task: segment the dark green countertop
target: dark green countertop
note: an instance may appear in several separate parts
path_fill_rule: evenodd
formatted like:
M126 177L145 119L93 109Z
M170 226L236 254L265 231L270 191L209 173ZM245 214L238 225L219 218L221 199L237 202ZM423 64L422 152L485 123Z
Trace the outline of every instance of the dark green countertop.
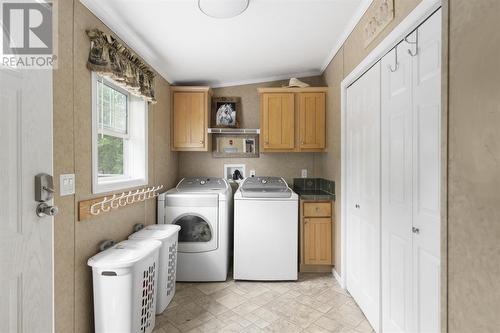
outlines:
M329 200L335 200L335 183L332 181L320 178L294 178L293 190L299 195L301 200L310 200L314 201Z
M301 200L311 200L315 201L330 200L335 200L335 195L325 191L321 190L305 190L297 189L299 190L294 190L300 197Z

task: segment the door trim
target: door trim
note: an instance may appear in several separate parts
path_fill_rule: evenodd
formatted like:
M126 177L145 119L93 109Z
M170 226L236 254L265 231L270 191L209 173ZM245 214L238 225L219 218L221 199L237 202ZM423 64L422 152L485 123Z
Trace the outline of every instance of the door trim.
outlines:
M346 172L347 138L346 132L347 128L347 102L347 88L351 85L375 64L406 36L420 25L437 10L442 7L442 0L428 0L422 2L411 12L405 17L399 25L395 27L383 41L374 49L368 55L356 68L349 73L341 83L341 176L341 203L341 256L340 260L341 272L334 271L334 275L339 281L342 288L346 289L347 273L346 267L347 259L346 247L347 233L346 234L347 205L346 196L347 190L346 186L347 182ZM443 282L441 288L446 288ZM443 254L441 258L446 258ZM442 223L446 223L443 219Z

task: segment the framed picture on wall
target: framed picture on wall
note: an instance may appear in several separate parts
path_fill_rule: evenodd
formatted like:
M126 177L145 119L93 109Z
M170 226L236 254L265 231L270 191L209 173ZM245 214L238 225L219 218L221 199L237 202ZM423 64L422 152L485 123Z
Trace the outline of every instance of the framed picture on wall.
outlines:
M238 120L241 107L241 97L212 97L212 127L227 128L239 128L239 122Z

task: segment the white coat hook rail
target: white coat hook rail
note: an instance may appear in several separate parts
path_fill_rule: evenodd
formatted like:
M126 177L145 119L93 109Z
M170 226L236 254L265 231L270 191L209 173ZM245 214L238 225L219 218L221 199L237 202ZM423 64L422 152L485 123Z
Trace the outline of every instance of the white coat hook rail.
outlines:
M150 187L129 191L128 191L98 198L82 201L79 202L79 221L83 220L114 210L139 202L155 198L159 195L159 192L165 187L162 185Z

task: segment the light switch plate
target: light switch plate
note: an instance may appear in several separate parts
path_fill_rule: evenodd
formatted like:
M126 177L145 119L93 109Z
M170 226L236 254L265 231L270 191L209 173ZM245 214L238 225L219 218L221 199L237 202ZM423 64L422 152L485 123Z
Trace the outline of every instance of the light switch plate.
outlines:
M303 178L307 178L307 169L302 169L301 172L301 177Z
M60 177L60 196L64 196L71 195L75 194L75 174L61 174Z

